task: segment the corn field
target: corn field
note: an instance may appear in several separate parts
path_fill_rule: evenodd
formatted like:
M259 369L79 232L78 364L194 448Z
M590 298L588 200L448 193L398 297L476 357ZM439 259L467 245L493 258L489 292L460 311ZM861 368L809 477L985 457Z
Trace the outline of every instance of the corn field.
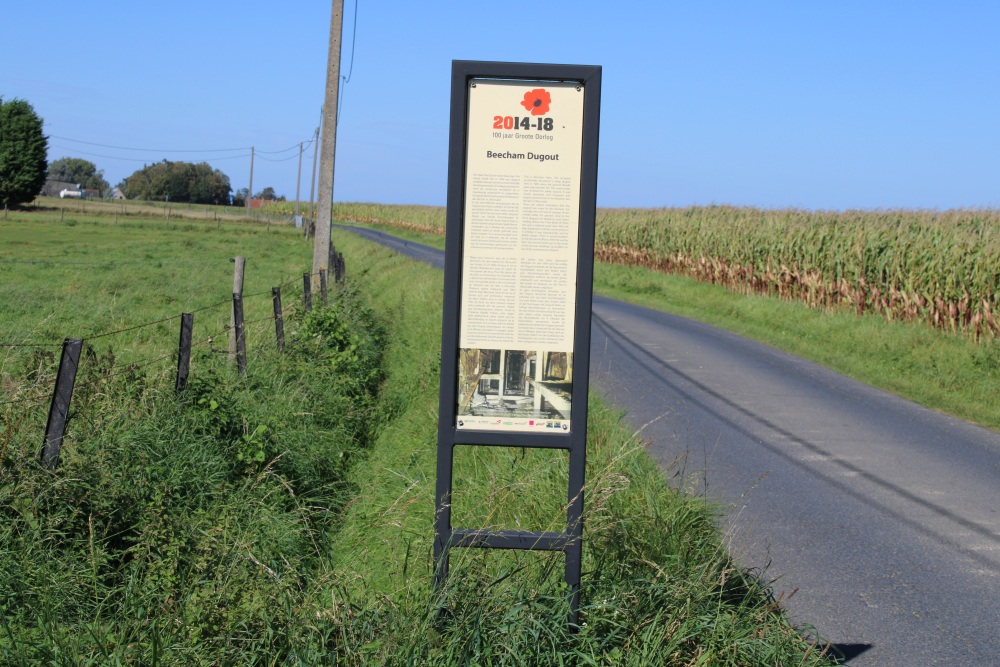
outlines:
M1000 278L1000 209L957 209L945 211L891 210L859 210L840 212L813 212L791 209L764 210L745 207L711 206L655 209L598 209L595 252L598 261L642 267L720 285L737 292L804 301L813 307L849 307L859 314L875 313L895 321L922 322L939 329L960 332L977 339L1000 337L1000 305L997 295ZM382 224L443 235L446 211L442 207L336 204L334 218Z
M418 232L441 235L445 234L445 209L441 207L414 205L393 205L358 203L349 203L341 204L335 203L332 212L334 220L372 224L382 224Z
M891 320L923 321L937 328L966 332L976 338L1000 335L997 289L1000 278L1000 210L907 211L903 210L828 212L719 207L649 210L605 209L598 215L596 253L598 260L638 266L685 275L741 292L801 300L817 307L849 306L859 313L878 313Z

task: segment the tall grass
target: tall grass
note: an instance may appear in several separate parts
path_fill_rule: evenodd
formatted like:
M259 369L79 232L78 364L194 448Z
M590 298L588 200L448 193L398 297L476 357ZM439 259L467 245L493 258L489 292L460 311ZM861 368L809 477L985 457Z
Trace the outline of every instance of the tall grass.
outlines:
M175 397L169 381L121 370L109 356L86 367L101 379L76 399L58 470L51 474L36 463L40 435L6 405L0 444L0 663L15 665L56 664L311 664L326 651L315 634L313 597L324 581L328 552L354 488L347 472L367 447L373 423L374 395L381 378L379 358L384 340L378 321L350 292L343 292L332 306L290 322L290 343L284 356L272 351L256 355L245 378L237 375L221 356L203 352L195 360L196 372L186 393ZM249 345L263 350L273 332L257 328Z
M363 455L377 420L372 414L380 377L381 325L354 292L337 290L334 304L303 318L300 289L285 289L286 354L276 353L269 287L303 274L312 250L287 229L143 219L64 215L43 210L12 214L2 224L0 254L0 341L30 347L4 347L0 355L0 664L260 664L327 653L313 633L312 597L328 568L328 551L354 486L346 473ZM64 336L87 338L59 466L54 473L39 468L38 458L59 343ZM233 254L248 256L245 286L249 363L245 379L205 343L205 335L220 332L214 349L225 349ZM173 394L173 368L180 311L196 310L195 352L189 389L181 397Z

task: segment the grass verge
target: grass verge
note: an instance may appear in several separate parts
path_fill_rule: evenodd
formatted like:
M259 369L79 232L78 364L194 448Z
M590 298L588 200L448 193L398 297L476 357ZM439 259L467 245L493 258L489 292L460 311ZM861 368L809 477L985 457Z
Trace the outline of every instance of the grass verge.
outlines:
M583 625L576 634L569 632L561 556L464 550L453 553L450 585L439 595L430 590L442 274L342 232L335 237L354 267L366 267L359 281L379 311L391 314L382 410L392 417L381 430L369 457L353 471L359 490L348 509L332 555L333 581L324 615L343 624L350 637L342 646L344 662L382 664L629 664L702 665L830 664L817 648L789 626L759 573L741 569L722 548L711 508L683 491L683 481L658 469L626 427L621 414L592 398L588 460L587 515L582 617ZM504 448L458 448L455 479L460 480L453 511L456 525L558 530L565 516L566 460L561 454Z
M190 386L177 396L168 380L116 362L112 355L85 355L84 382L76 395L58 469L49 472L36 462L41 433L14 403L0 408L0 664L9 665L225 665L320 664L327 654L328 623L317 628L315 601L330 572L328 554L354 490L349 468L364 455L371 437L384 336L377 319L350 290L340 292L332 305L289 320L286 353L276 353L268 328L254 327L247 346L257 350L244 377L236 374L223 357L204 350L195 356Z

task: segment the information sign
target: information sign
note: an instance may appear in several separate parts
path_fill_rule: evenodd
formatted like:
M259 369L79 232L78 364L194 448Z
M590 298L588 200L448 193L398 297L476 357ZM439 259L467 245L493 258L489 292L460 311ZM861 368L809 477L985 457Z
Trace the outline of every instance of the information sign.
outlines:
M581 171L584 89L576 83L478 79L470 80L462 248L462 277L456 424L458 428L548 433L569 431L571 422Z
M447 577L449 553L452 548L493 548L562 551L566 558L566 579L571 597L571 624L577 621L582 548L587 408L601 67L588 66L458 61L453 63L437 472L434 556L436 583L442 586ZM451 527L453 452L456 446L506 446L565 449L569 454L566 530L558 533Z

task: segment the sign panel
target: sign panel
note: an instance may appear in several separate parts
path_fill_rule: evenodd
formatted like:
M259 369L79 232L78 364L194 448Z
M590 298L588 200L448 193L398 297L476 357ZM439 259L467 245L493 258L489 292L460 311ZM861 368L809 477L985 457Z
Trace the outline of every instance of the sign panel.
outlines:
M584 90L580 83L474 79L469 82L468 103L462 270L456 422L457 429L566 434L571 428L575 319L576 315Z
M434 555L436 587L445 585L451 548L519 549L564 552L571 624L577 625L582 567L584 487L586 466L587 410L601 77L599 66L453 61L447 217L438 436ZM457 446L497 446L565 449L569 456L565 531L561 532L456 528L451 525L453 454Z

